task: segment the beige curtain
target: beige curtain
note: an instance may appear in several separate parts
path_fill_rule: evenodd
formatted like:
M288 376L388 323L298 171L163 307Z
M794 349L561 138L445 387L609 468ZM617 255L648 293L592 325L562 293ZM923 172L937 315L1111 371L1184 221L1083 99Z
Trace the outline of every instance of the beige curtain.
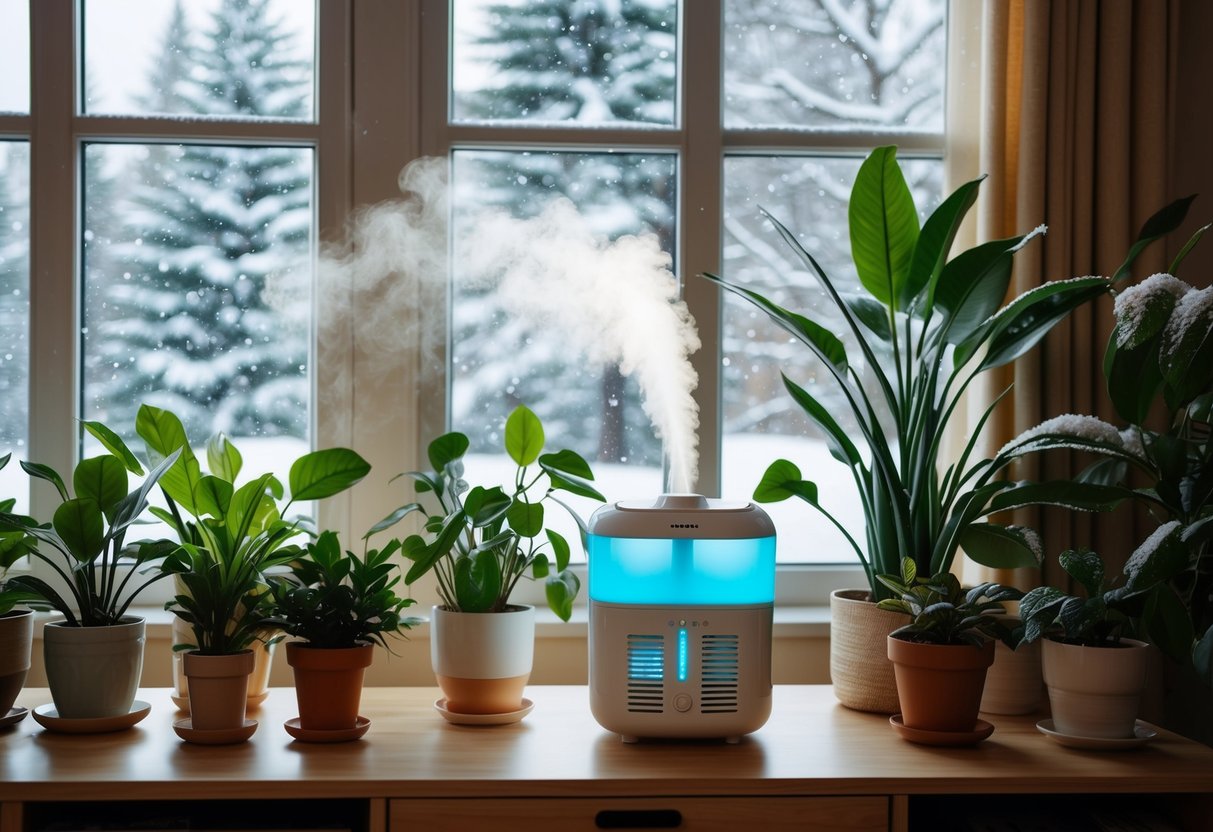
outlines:
M978 209L978 240L1008 237L1046 222L1049 234L1017 254L1012 295L1051 280L1093 274L1109 275L1116 269L1145 218L1177 195L1167 191L1179 0L985 0L982 25L980 170L989 174ZM986 378L977 398L988 401L1013 381L1015 390L1000 408L988 432L987 449L992 452L1015 435L1049 417L1067 412L1093 414L1115 422L1103 386L1100 363L1112 323L1110 299L1082 309L1054 330L1038 348L997 377ZM1050 508L1018 519L1041 530L1046 556L1045 581L1060 582L1057 555L1066 548L1089 545L1112 562L1122 562L1143 535L1131 508L1110 515L1084 516ZM1051 479L1075 475L1085 461L1057 452L1021 467L1016 477ZM1163 247L1154 246L1138 261L1137 278L1166 269ZM986 572L985 579L1009 581L1026 589L1043 577L1026 569L1020 574Z

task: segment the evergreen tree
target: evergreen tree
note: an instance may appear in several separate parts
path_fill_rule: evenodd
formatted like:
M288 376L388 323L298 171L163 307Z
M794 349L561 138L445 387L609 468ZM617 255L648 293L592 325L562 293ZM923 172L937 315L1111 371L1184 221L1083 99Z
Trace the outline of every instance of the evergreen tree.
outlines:
M522 4L494 4L485 11L490 25L475 47L493 68L483 89L457 94L456 115L469 120L504 119L596 125L613 122L673 123L674 112L676 4L662 0L585 1L535 0ZM500 424L518 400L535 409L552 432L588 458L660 465L661 449L641 408L635 383L624 379L616 366L591 367L548 334L510 322L491 291L459 290L453 321L453 366L457 375L454 420L485 440L484 452L494 450L488 427ZM458 152L455 159L456 202L495 205L523 218L538 213L553 196L569 197L599 234L609 239L645 231L658 232L666 249L673 251L674 163L671 157L651 154Z
M306 315L286 315L268 306L264 295L269 277L290 271L299 283L308 263L311 222L311 152L298 149L184 145L146 148L145 158L129 169L128 198L122 202L123 230L115 232L110 273L95 277L104 289L106 307L96 340L95 407L117 428L130 433L138 404L146 399L180 414L192 436L220 430L237 435L306 435L308 335ZM212 14L206 35L196 42L188 39L179 6L166 33L163 57L153 69L150 101L161 111L224 117L308 117L311 105L307 63L294 59L283 24L270 16L267 0L223 0Z

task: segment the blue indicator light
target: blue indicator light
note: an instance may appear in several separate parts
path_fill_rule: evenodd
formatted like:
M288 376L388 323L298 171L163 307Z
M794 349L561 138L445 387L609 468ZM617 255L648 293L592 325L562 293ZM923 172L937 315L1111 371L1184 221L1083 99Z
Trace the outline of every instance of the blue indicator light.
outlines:
M678 682L686 682L688 678L689 660L689 641L687 629L680 629L678 633Z

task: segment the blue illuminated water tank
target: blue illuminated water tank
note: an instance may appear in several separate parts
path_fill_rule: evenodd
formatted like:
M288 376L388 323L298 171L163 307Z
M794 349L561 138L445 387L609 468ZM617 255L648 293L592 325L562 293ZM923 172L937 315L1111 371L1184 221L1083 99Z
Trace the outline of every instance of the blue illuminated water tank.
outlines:
M654 501L620 502L598 509L588 523L589 593L592 602L644 605L745 605L773 603L775 585L775 529L767 514L752 503L715 500L696 495L666 494Z

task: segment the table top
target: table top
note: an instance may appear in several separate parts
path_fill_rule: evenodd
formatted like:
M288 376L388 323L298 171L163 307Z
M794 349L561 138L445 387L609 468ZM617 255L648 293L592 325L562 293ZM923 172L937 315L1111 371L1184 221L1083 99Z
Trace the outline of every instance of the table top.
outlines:
M1213 750L1164 731L1150 744L1125 753L1078 751L1060 747L1034 728L1039 717L985 716L996 728L990 739L972 748L936 748L910 744L893 733L887 717L851 711L837 704L829 686L776 686L772 717L765 727L733 746L718 742L644 742L628 745L596 724L591 714L585 686L532 686L526 691L536 708L522 723L495 728L450 725L432 708L439 692L430 688L366 688L361 711L373 724L360 741L328 745L294 742L281 725L297 714L292 688L276 688L252 716L261 724L250 742L234 746L199 746L181 742L171 728L179 717L166 689L142 689L137 697L153 705L150 714L134 728L113 734L71 735L48 732L30 718L0 732L0 801L143 799L223 799L247 797L537 797L677 795L757 795L1144 792L1213 792ZM46 689L27 689L17 704L30 707L51 701Z

